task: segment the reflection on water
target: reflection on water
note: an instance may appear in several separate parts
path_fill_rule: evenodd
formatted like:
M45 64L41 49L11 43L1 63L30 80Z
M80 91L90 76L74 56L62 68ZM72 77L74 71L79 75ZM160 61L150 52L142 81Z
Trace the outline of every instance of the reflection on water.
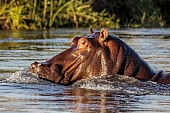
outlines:
M169 104L170 106L169 96L157 95L140 95L142 96L133 95L115 94L110 91L91 90L78 88L74 88L66 86L52 85L43 85L43 87L38 86L40 85L30 84L6 84L2 83L0 89L1 93L0 100L0 104L1 106L0 111L3 112L32 112L30 113L37 112L51 112L69 112L69 113L73 112L80 113L95 112L99 113L118 112L149 112L147 113L154 112L169 112ZM11 90L14 89L16 90Z
M139 96L135 95L130 95L116 94L112 92L108 91L92 90L77 88L73 88L68 86L50 85L41 85L41 88L39 85L31 84L6 84L2 83L0 89L1 93L0 100L1 101L0 106L1 106L0 111L3 112L7 111L12 112L46 112L69 112L69 113L73 112L80 113L95 112L99 113L118 112L149 112L147 113L154 112L169 112L169 107L170 103L169 96L149 95L143 95ZM15 89L15 92L14 90L10 89Z
M0 83L0 112L5 113L31 112L29 113L37 112L41 112L45 113L50 112L66 112L70 113L93 112L99 112L103 113L114 112L137 112L152 113L159 112L170 113L170 102L169 93L164 95L155 93L150 94L146 93L142 94L134 93L124 93L123 89L118 92L111 90L103 90L99 88L96 90L90 90L87 86L82 88L78 87L68 86L64 86L53 84L39 85L41 84L28 84L6 83ZM32 62L37 61L44 61L48 59L69 47L70 38L75 35L83 35L88 34L88 30L84 29L77 31L73 29L58 29L60 30L40 31L0 31L0 80L5 79L10 76L15 72L27 68ZM169 47L170 41L170 29L130 29L126 30L108 30L112 34L118 35L133 48L150 64L153 69L158 70L162 69L170 73L170 45ZM132 87L128 86L127 85L127 89ZM170 89L167 85L165 88ZM160 92L160 89L156 90Z

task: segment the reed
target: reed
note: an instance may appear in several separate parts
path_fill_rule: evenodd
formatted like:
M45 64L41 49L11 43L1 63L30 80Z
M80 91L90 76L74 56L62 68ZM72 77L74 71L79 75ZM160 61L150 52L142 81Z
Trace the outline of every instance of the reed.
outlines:
M32 18L30 19L35 19L35 15L37 4L37 0L33 0L33 6L32 17L31 15Z
M74 28L83 27L99 27L118 28L121 26L126 27L130 27L161 26L165 26L166 22L164 21L165 17L161 13L160 8L157 7L153 1L149 0L143 0L142 2L138 0L130 1L132 0L127 0L127 2L122 2L106 0L104 1L106 5L101 11L97 11L93 5L93 4L97 3L96 0L0 0L0 28L3 29L42 29L62 27L76 27ZM128 12L125 12L121 13L121 9L117 14L113 9L119 8L121 6L124 8L125 5ZM122 15L127 13L129 16ZM97 1L103 1L99 0ZM125 1L121 0L119 1Z
M4 0L6 1L0 0L0 24L1 28L6 29L43 29L57 27L65 26L66 27L74 27L74 25L77 29L80 25L82 27L87 27L91 26L96 27L107 27L118 28L119 21L113 22L115 21L111 21L114 19L114 16L109 16L107 12L103 12L99 13L97 12L93 12L91 6L92 0L88 0L85 2L82 0L79 1L75 0L43 0L43 3L42 0L23 0L25 1L19 0Z

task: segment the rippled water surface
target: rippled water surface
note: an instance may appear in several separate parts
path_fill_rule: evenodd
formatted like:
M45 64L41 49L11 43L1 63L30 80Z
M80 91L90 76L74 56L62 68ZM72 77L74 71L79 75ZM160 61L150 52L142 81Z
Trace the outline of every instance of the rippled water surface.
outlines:
M15 80L22 80L26 83L12 83L0 82L0 113L24 113L28 112L33 113L48 113L57 112L66 113L97 112L101 113L116 112L155 113L170 113L170 86L165 85L161 85L149 82L143 85L133 83L129 82L127 78L118 78L118 82L111 82L109 78L105 79L101 78L88 80L84 82L80 82L72 86L65 86L54 84L50 84L28 83L24 80L28 78L17 78L15 75ZM13 75L13 73L18 73L28 67L32 62L37 61L44 61L63 51L68 48L71 37L79 35L82 36L88 34L88 29L82 29L78 30L70 29L55 29L57 30L41 31L0 31L0 81L5 80ZM170 72L170 29L138 29L108 30L110 34L114 34L130 45L141 57L147 61L154 70L165 70L166 72ZM134 79L130 79L131 82ZM124 79L126 79L125 83Z

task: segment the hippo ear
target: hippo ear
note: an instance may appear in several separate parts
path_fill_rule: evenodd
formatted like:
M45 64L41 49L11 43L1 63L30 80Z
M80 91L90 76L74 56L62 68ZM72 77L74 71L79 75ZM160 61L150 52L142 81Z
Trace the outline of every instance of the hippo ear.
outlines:
M95 33L94 32L92 28L89 28L90 35L91 34Z
M82 37L75 36L77 37L74 37L72 38L70 43L70 47L73 47L77 45L78 44L78 40Z
M101 42L105 41L108 36L108 34L107 30L103 28L102 30L101 28L99 39L100 42L103 41Z

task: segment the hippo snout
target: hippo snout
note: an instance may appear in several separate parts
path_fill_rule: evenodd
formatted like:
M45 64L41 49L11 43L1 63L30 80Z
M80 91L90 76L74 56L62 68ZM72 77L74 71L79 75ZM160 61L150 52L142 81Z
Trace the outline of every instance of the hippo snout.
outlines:
M38 72L38 68L41 66L41 63L35 62L34 63L33 62L29 68L29 70L33 73L37 73Z
M33 62L29 68L30 72L35 73L39 75L49 75L50 73L50 64L48 63L44 63L34 62L34 64Z

